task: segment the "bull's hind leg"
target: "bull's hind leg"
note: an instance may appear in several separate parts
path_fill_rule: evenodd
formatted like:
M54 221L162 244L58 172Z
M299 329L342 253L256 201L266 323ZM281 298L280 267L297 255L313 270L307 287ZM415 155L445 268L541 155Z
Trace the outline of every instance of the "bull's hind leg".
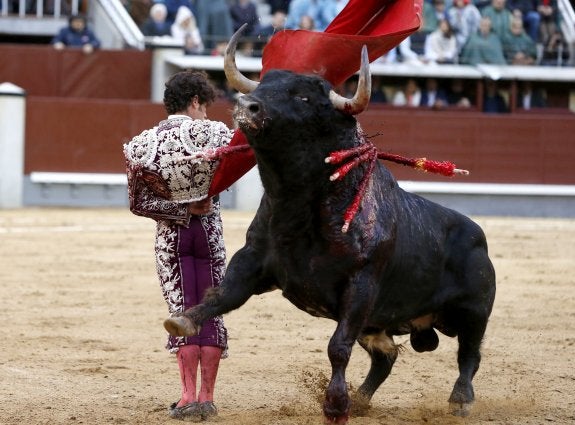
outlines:
M472 384L472 380L479 367L481 359L480 347L492 308L495 296L495 272L487 254L486 248L477 248L470 251L465 260L464 275L465 279L464 284L467 291L467 296L459 301L445 312L445 316L447 328L456 331L459 343L458 356L459 377L456 381L449 400L451 413L457 416L467 416L474 400L474 392Z
M368 407L367 405L376 391L389 375L396 360L398 355L398 346L394 343L393 338L382 331L381 333L364 335L358 340L359 344L369 353L371 360L370 369L364 381L358 389L357 394L354 400L359 405L354 407L354 411L362 410Z
M453 415L465 417L469 414L471 406L474 400L474 393L472 380L479 367L481 359L480 346L486 328L487 318L468 312L459 316L464 324L464 328L459 330L458 335L459 346L457 359L459 370L459 376L455 383L453 390L449 399L450 411Z

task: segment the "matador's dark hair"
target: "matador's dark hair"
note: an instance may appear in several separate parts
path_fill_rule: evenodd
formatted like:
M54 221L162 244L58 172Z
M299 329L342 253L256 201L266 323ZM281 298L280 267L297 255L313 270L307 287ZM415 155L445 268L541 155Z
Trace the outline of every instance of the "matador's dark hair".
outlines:
M180 71L174 75L166 82L165 87L163 103L168 114L172 114L183 111L192 103L194 96L198 96L199 103L207 105L211 104L216 99L216 92L212 84L209 82L207 73L204 71L192 70Z

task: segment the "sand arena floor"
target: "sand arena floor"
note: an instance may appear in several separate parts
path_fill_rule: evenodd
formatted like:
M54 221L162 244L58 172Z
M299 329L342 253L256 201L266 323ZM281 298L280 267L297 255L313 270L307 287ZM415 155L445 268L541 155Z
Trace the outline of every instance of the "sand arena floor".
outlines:
M137 217L122 209L26 209L0 211L0 424L178 424L167 417L166 407L179 397L178 372L174 357L164 351L165 333L161 324L167 313L155 275L153 255L154 222ZM350 419L350 425L387 424L574 424L575 416L575 220L473 217L485 230L498 277L498 293L483 347L483 361L474 381L477 400L469 418L452 418L447 412L447 399L457 376L455 340L440 336L440 347L432 353L419 354L410 349L408 337L395 339L406 344L387 382L377 391L367 415ZM215 422L222 425L291 425L322 423L320 403L329 366L325 347L336 323L307 315L295 308L277 292L251 298L242 308L224 316L230 333L230 357L222 362L215 396L221 413ZM243 245L246 228L254 214L224 211L226 245L230 256ZM368 356L356 345L346 376L351 386L359 386L368 368Z

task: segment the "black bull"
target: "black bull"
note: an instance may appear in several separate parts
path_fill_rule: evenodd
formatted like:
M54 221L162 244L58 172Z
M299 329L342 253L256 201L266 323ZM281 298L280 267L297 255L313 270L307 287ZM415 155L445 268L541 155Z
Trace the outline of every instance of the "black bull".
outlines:
M331 152L355 147L364 142L354 117L335 108L330 100L330 84L318 77L297 75L286 71L270 71L250 94L240 97L233 114L254 150L265 192L258 210L247 232L246 243L232 258L221 286L206 294L202 303L165 322L166 330L175 335L195 334L205 320L238 309L253 295L277 289L294 305L310 314L335 320L338 325L327 346L332 372L323 407L326 423L347 423L351 405L344 374L356 340L370 355L371 367L358 392L363 401L368 401L390 373L398 354L398 346L393 343L393 335L410 334L411 346L418 351L431 351L437 347L438 339L435 329L450 337L459 337L458 357L459 374L449 400L453 414L466 415L474 397L472 380L480 364L480 347L495 297L495 274L487 252L486 239L481 228L465 216L401 189L392 175L382 164L377 163L358 211L347 232L342 232L343 213L353 201L367 166L361 165L353 169L342 181L330 182L329 178L336 167L323 161Z

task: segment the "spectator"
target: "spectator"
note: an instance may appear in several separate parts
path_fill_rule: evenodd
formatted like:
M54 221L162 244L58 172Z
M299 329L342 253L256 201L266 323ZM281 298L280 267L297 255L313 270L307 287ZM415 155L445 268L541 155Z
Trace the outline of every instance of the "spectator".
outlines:
M424 56L427 61L443 64L457 62L457 44L456 39L447 20L443 19L439 23L438 29L427 36L424 47Z
M178 10L175 20L171 27L171 34L175 41L181 43L184 47L184 54L201 54L204 50L204 46L202 40L196 21L195 17L190 9L185 6L181 6Z
M510 26L512 15L510 11L506 7L506 0L492 0L491 5L484 8L481 12L481 16L490 18L491 22L491 29L499 38L501 41L510 31Z
M480 21L479 29L477 33L471 35L468 41L464 47L460 56L460 63L464 64L475 65L482 63L491 64L505 65L506 61L503 52L502 44L498 36L491 31L491 20L487 17L482 17Z
M445 0L425 0L423 3L423 17L422 30L425 34L429 34L437 29L440 21L446 19L447 14L446 9Z
M480 13L476 6L469 0L454 0L454 4L447 12L447 18L456 37L458 53L461 53L462 48L468 40L471 34L475 34L478 30L481 17Z
M370 102L384 104L382 103L387 103L387 98L381 78L379 75L372 75L372 83L371 87L372 87L371 93Z
M426 60L423 54L424 49L423 47L417 51L412 48L412 36L409 36L402 41L396 48L392 54L390 50L390 62L400 61L401 62L414 65L420 65L427 61Z
M156 3L150 8L149 17L143 24L141 28L142 33L146 36L171 36L171 26L167 20L167 9L165 5L161 3Z
M538 42L538 35L541 17L537 9L537 0L507 0L507 8L512 11L513 16L521 18L526 32L534 42Z
M559 29L559 17L557 5L557 0L538 0L538 4L537 9L540 15L541 19L539 30L539 39L545 50L545 51L550 52L555 51L557 46L561 41L562 38Z
M206 47L211 49L221 42L227 42L231 37L233 33L233 24L228 5L227 0L203 0L196 3L196 16L200 33Z
M534 89L532 83L529 81L523 81L520 85L520 89L518 90L517 97L516 106L521 109L528 110L535 108L546 108L546 97L544 91L541 89Z
M55 49L60 50L64 49L66 47L81 47L84 53L89 54L100 47L100 41L92 31L87 26L86 18L82 15L73 15L69 17L67 26L61 29L57 35L53 38L52 43Z
M166 5L167 11L167 22L171 25L175 22L176 16L178 11L181 6L184 6L190 9L194 15L196 15L195 4L192 0L154 0L155 3L162 3Z
M420 106L426 107L434 109L438 109L443 108L448 105L446 93L444 89L440 87L437 79L433 78L427 78L425 81L425 86L421 93Z
M468 96L465 90L465 86L463 80L459 78L455 78L450 80L450 85L446 96L448 105L453 106L464 108L468 108L471 107L472 103L470 96Z
M485 7L490 5L491 4L491 0L472 0L473 4L476 6L479 11L482 11Z
M243 33L243 36L249 36L256 35L259 31L259 17L254 3L250 0L236 0L230 7L230 13L232 20L233 30L236 31L245 24L249 24Z
M321 0L318 2L317 13L314 18L316 25L316 29L319 31L324 31L325 29L341 11L345 7L349 0Z
M319 5L319 0L292 0L290 3L286 21L286 28L291 29L298 29L301 22L301 18L305 15L311 17L314 21L314 23L317 18Z
M310 31L314 31L316 30L315 26L315 22L313 18L311 16L307 15L303 15L302 17L301 15L300 21L298 25L298 29Z
M525 33L523 26L523 20L519 17L514 16L512 20L510 33L503 38L503 51L508 64L517 65L532 65L535 63L537 54L535 42Z
M146 20L148 19L150 14L150 10L153 5L152 0L121 0L121 2L128 13L132 18L134 22L137 26L141 28Z
M270 14L273 15L277 12L280 11L287 15L287 14L291 0L267 0L265 1L270 7Z
M261 27L258 35L265 39L265 43L273 35L277 32L283 30L285 27L286 18L287 16L285 12L281 10L278 10L272 15L270 24L266 26Z
M504 98L499 92L497 84L494 80L486 80L485 85L485 89L483 99L483 112L488 113L504 113L508 112L507 105Z
M420 105L421 99L421 92L419 87L415 79L409 78L406 82L402 89L396 91L393 98L392 103L395 106L403 106L416 107Z

